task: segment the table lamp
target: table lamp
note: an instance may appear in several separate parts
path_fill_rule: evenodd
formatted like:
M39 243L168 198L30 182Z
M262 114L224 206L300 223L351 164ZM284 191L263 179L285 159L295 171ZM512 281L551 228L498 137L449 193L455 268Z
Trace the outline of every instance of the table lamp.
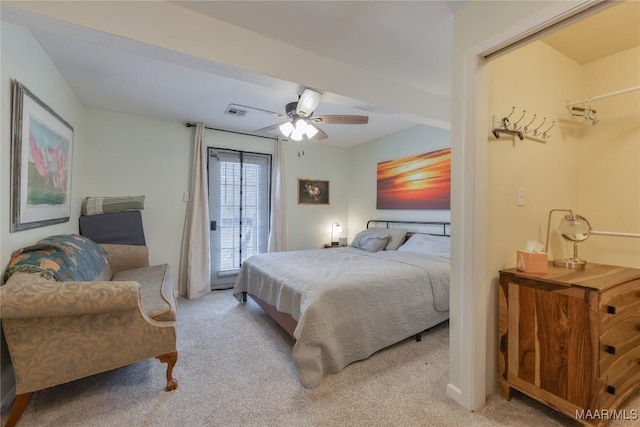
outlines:
M333 222L331 225L331 246L338 246L339 244L339 236L342 230L340 224L337 222Z
M562 237L566 240L573 243L573 257L564 259L554 260L553 264L557 266L568 268L581 269L585 268L586 262L578 257L577 244L586 240L591 235L591 227L588 221L582 216L574 214L572 210L564 209L554 209L549 212L546 243L544 251L548 252L549 236L551 217L553 212L560 211L569 212L569 214L564 216L561 221L558 229Z

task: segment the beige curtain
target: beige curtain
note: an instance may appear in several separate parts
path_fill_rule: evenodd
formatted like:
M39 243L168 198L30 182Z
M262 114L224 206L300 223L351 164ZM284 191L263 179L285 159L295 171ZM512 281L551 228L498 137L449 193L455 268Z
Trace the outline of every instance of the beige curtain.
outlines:
M286 215L286 204L284 188L282 183L284 182L284 166L282 149L283 145L283 140L279 137L276 143L272 169L271 207L270 232L268 246L268 252L273 252L286 251L288 247L288 231Z
M205 141L205 131L203 123L197 123L195 133L194 156L192 168L192 176L190 194L185 220L181 255L179 289L181 295L189 299L194 299L211 292L210 279L210 242L208 196L207 157L207 149Z

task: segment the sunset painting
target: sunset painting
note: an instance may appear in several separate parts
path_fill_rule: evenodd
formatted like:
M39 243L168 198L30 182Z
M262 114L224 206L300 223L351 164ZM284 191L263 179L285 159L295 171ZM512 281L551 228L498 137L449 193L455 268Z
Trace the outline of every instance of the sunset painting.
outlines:
M377 209L450 209L451 152L451 148L377 163Z

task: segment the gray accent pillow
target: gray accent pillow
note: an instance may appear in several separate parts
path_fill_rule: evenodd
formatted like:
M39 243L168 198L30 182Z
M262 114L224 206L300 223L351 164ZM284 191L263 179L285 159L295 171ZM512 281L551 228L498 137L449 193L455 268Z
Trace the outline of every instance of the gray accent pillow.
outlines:
M405 237L408 231L407 229L395 229L391 228L385 230L390 233L390 238L384 249L387 250L397 250L399 246L405 242Z
M355 236L352 242L352 247L361 249L370 252L376 252L385 248L390 238L390 234L388 230L374 229L368 229L360 232Z

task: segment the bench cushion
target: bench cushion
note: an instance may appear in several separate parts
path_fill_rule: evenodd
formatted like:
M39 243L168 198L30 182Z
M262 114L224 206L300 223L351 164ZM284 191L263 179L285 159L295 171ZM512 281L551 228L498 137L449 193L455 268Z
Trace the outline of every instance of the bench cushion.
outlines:
M173 282L169 264L162 264L153 266L122 271L118 273L113 277L112 281L133 281L140 284L142 304L144 312L151 318L157 321L175 321L177 316Z

